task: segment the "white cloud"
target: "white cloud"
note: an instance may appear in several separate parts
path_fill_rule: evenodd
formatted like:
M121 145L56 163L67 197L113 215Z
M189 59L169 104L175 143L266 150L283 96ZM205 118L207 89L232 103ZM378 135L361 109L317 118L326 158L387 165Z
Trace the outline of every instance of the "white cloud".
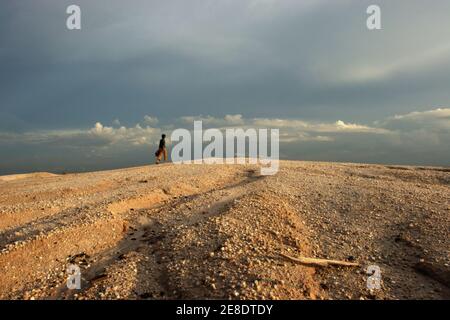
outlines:
M123 126L117 129L116 128L103 126L101 123L97 122L94 127L87 134L91 134L106 141L111 145L113 144L130 143L133 145L151 144L157 137L160 131L157 129L147 126L144 128L138 124L134 127L127 128Z
M401 115L396 115L385 120L381 125L387 128L406 131L426 129L432 131L446 131L450 134L450 108L440 108L421 112L412 112L407 114Z
M386 128L393 133L389 136L392 138L391 142L398 146L411 148L411 150L418 150L432 147L436 148L436 152L441 152L450 148L450 108L439 108L437 109L410 113L402 115L396 115L378 123L382 127ZM450 154L449 157L450 164Z
M150 126L154 126L158 124L159 122L158 118L157 117L153 117L148 115L145 115L144 118L144 123L150 125Z
M333 123L315 122L309 122L301 120L283 119L263 119L259 118L253 120L253 124L259 127L265 127L284 128L295 129L300 131L315 132L325 132L332 133L343 132L366 133L387 133L387 129L372 127L364 125L357 124L347 123L341 120L339 120Z
M224 118L224 119L227 123L234 124L243 124L244 122L244 121L241 114L238 114L234 115L226 115Z
M134 127L126 127L122 126L118 128L105 126L98 121L93 127L87 130L77 129L79 130L54 130L18 133L0 133L0 144L21 144L61 146L73 148L82 148L86 147L91 148L120 148L132 146L149 145L154 144L160 134L160 130L148 126L142 127L138 124Z
M204 126L221 127L233 126L240 125L244 125L245 121L240 113L233 115L227 115L222 118L210 116L185 116L180 118L181 122L185 124L193 124L194 121L202 121Z
M313 143L329 146L339 145L343 152L350 155L354 152L355 157L359 157L359 150L366 148L371 152L375 152L378 156L387 152L394 157L393 149L399 152L416 152L416 155L428 153L434 150L439 153L441 158L448 148L450 137L450 108L444 108L393 116L376 122L371 125L347 122L342 120L338 120L334 122L319 122L296 119L264 118L245 118L240 115L228 116L221 118L210 116L192 116L180 118L182 122L188 130L193 126L193 120L203 120L204 127L215 127L223 129L227 127L238 126L245 128L280 128L280 143L293 144ZM330 149L330 153L342 151Z
M397 154L411 153L418 157L433 158L432 154L438 154L440 158L435 161L450 158L450 108L442 108L393 116L369 125L347 122L340 120L333 122L315 122L298 119L258 118L244 118L241 114L229 115L220 118L211 116L190 116L179 118L173 122L179 125L170 124L164 125L164 131L158 128L137 124L133 127L122 126L118 127L106 126L99 121L90 129L36 131L32 132L16 133L4 132L0 134L0 146L36 145L41 149L50 148L65 148L80 149L80 154L93 152L99 155L105 153L118 155L123 154L129 154L130 148L137 148L141 150L146 150L156 145L161 133L166 132L170 138L170 128L184 127L189 130L193 129L193 120L203 120L204 128L213 127L224 129L228 127L255 128L280 128L280 137L281 147L290 146L289 151L295 153L295 149L304 145L315 146L312 150L320 155L326 154L329 160L340 159L339 155L345 154L344 160L361 159L361 149L365 153L369 160L374 159L369 154L384 158L386 154L393 157ZM150 117L153 123L156 118ZM309 152L307 156L314 157Z

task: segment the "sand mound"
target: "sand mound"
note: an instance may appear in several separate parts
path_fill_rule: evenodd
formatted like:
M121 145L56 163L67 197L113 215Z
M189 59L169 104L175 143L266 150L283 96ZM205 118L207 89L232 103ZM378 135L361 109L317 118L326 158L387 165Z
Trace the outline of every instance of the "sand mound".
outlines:
M45 179L56 175L46 173L0 176L0 211L0 299L25 299L205 299L441 299L450 297L447 278L450 263L448 230L450 226L450 208L448 204L450 172L426 168L282 161L279 173L273 176L258 176L258 167L251 165L164 165L59 176L55 179ZM301 265L287 259L282 255L358 262L360 267L322 267ZM69 263L79 265L83 277L81 290L66 290L66 268ZM375 292L367 289L367 266L380 266L382 279L381 288ZM21 183L5 183L19 179Z

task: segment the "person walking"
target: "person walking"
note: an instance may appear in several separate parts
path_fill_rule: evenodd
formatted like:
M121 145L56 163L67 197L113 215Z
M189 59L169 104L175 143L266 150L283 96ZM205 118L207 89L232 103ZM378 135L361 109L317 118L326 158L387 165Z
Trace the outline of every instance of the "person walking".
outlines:
M159 143L159 147L156 153L155 152L156 160L156 164L159 164L161 160L162 157L164 157L164 161L167 161L167 151L165 143L166 134L162 134L162 138L161 138Z

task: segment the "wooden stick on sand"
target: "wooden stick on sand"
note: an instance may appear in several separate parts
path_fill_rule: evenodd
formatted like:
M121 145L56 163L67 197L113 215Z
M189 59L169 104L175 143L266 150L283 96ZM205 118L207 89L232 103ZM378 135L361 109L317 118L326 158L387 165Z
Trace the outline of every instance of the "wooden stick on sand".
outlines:
M327 267L330 266L339 266L354 267L361 266L357 263L350 262L344 261L335 260L321 259L315 258L299 257L297 258L286 255L282 253L280 253L281 256L286 258L294 262L306 265L313 266Z

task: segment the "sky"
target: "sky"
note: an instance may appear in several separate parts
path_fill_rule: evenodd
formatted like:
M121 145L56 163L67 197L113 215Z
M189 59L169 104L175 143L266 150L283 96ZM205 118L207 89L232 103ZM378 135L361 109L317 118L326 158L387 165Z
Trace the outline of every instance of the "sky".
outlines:
M202 119L205 127L280 128L280 155L282 159L447 166L450 162L450 1L384 0L139 0L72 0L0 1L0 174L39 171L65 172L99 170L152 163L160 133L168 134L176 128L192 129L194 119ZM369 31L366 26L367 7L372 4L380 5L382 29ZM71 3L81 7L81 30L68 30L66 9Z

